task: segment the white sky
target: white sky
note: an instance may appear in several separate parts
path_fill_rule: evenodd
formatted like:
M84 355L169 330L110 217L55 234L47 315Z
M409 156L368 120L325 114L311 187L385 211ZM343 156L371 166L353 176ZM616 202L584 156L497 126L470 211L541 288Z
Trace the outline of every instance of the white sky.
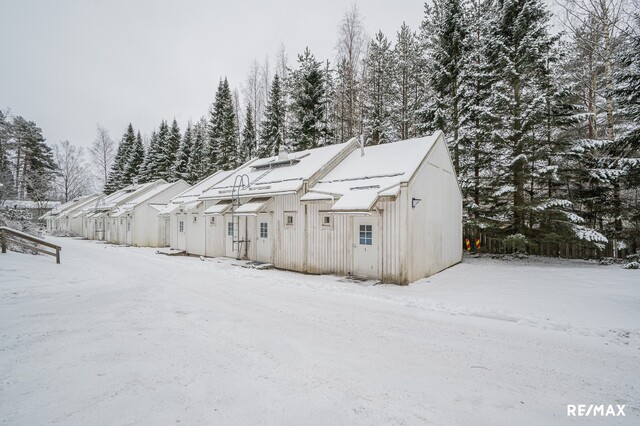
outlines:
M94 140L98 123L109 129L114 139L119 140L129 121L145 135L160 124L161 119L177 119L182 130L189 119L196 120L207 112L221 76L227 76L232 87L241 88L254 57L261 63L268 54L272 59L283 42L291 63L307 45L319 60L334 59L337 27L344 12L352 2L347 0L284 0L254 1L238 0L216 1L68 0L62 1L0 0L0 108L34 121L42 128L45 137L50 144L65 139L76 145L88 146ZM416 31L423 16L423 0L369 0L358 3L368 34L373 35L379 28L392 40L403 21Z

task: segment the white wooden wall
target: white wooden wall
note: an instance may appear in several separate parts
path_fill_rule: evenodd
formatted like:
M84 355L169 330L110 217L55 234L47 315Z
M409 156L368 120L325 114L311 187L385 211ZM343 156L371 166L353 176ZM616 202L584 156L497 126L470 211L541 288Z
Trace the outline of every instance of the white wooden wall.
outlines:
M430 154L415 175L409 185L408 198L408 250L407 254L408 282L432 275L461 261L462 257L462 198L444 140L440 139L432 149ZM411 198L421 199L415 208L411 208Z

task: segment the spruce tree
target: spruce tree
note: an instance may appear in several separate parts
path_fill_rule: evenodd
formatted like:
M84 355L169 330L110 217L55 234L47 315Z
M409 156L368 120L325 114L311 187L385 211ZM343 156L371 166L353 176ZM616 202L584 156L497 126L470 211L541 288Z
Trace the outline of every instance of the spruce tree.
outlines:
M318 147L320 143L323 131L322 123L325 112L324 95L325 97L324 77L320 62L316 61L314 56L307 47L303 54L298 56L298 69L291 73L290 79L293 120L291 128L292 146L296 151Z
M160 160L163 154L162 139L160 135L160 131L166 123L163 121L158 132L154 130L151 135L148 148L141 171L141 176L144 182L151 182L161 178L160 171ZM166 138L166 131L164 134Z
M193 143L192 126L191 122L189 122L186 129L176 158L176 162L174 167L175 173L175 178L184 180L190 183L193 183L189 171L188 164L191 153Z
M396 139L395 127L393 122L394 106L394 59L391 44L380 30L369 44L369 53L365 61L368 72L364 85L364 126L366 143L375 145L390 142Z
M145 156L144 148L140 132L138 131L135 139L131 141L131 145L128 151L128 156L124 173L124 184L127 185L140 181L141 168L144 162Z
M395 66L393 90L394 94L394 117L393 121L396 125L397 136L401 139L416 137L419 131L417 120L417 115L421 102L421 88L420 71L423 67L421 46L415 33L403 22L400 30L397 34L397 38L393 53Z
M462 99L464 95L462 90L464 75L463 67L467 59L465 38L467 37L467 27L464 17L464 11L461 0L435 0L432 7L425 5L425 18L421 29L427 54L430 85L433 91L433 98L427 98L429 104L423 107L424 119L422 126L426 131L442 130L447 137L447 142L452 153L455 171L460 175L461 151L459 130L461 126L463 103ZM403 31L398 35L400 40ZM407 120L401 116L402 121Z
M490 105L497 120L492 142L497 150L496 160L501 158L500 167L493 179L497 194L500 198L493 207L493 223L499 227L509 222L512 232L526 235L532 224L527 220L534 203L531 194L527 194L527 186L536 172L530 165L531 157L540 141L536 136L535 130L544 120L545 103L543 93L548 71L546 65L554 40L548 33L549 14L540 0L497 0L495 17L490 23L490 34L488 50L489 65L496 78L493 84Z
M227 78L220 81L213 105L210 115L208 156L210 173L216 170L228 170L237 167L238 135L238 131L236 123L236 115L234 109L232 97Z
M196 182L204 178L208 175L209 169L207 154L208 135L207 128L208 126L206 118L202 117L193 127L192 135L193 141L187 167L188 171L188 182Z
M130 122L124 133L120 142L109 173L107 183L103 191L108 194L114 192L130 184L128 181L131 176L127 176L129 159L131 154L131 150L135 143L135 134L131 123Z
M242 134L242 143L239 152L239 161L243 163L252 158L255 154L257 141L256 138L256 131L253 119L253 111L249 103L246 110L244 126Z
M261 158L277 155L281 146L284 146L285 137L284 136L284 103L282 95L279 76L276 74L273 79L265 112L265 115L261 125L261 129L260 144L258 148L258 156Z

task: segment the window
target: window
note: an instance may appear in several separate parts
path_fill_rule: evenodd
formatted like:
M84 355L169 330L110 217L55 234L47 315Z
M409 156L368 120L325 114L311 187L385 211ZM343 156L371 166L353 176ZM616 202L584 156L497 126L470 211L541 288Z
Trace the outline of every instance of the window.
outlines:
M288 226L292 226L294 222L294 218L293 215L287 215L286 217L285 224Z
M372 225L359 225L359 244L362 245L372 245Z
M129 221L127 221L127 231L130 231L131 229L131 222Z
M227 235L229 236L233 236L234 230L233 222L229 222L227 225Z
M215 216L211 216L210 219L210 225L215 225Z
M325 226L331 226L331 216L327 215L324 215L322 218L322 225Z
M265 223L261 222L260 225L260 238L268 238L268 223Z
M193 222L194 224L197 223L198 216L197 215L193 215Z
M184 232L184 221L179 221L179 232Z
M120 225L124 224L123 223L123 219L120 219Z

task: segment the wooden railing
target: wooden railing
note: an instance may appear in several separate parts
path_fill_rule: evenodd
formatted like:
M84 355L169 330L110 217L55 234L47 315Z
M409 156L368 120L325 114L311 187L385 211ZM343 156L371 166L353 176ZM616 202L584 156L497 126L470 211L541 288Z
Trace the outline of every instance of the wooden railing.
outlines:
M56 257L56 263L60 265L60 255L61 247L30 235L7 227L0 227L0 240L2 253L6 253L7 249L7 243L9 242L29 249L41 253ZM38 246L44 246L56 250L54 252Z

